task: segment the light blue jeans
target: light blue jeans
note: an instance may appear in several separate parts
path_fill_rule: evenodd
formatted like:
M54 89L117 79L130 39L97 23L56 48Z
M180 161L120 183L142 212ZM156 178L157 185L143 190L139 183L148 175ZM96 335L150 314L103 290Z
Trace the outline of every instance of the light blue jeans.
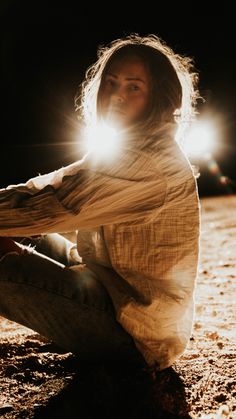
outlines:
M65 237L55 234L51 234L42 238L32 240L33 247L23 255L7 254L0 263L0 315L25 326L39 333L67 351L75 353L83 360L88 361L125 360L137 362L144 360L136 348L132 338L115 319L115 314L113 305L109 295L104 287L91 270L75 271L69 268L69 262L66 241Z

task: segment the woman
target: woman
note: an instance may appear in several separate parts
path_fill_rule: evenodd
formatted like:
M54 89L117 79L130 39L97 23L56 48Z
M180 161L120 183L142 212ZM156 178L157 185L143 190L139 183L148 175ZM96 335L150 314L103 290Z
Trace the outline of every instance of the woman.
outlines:
M98 61L89 68L76 100L76 108L83 123L86 151L83 159L48 175L35 177L24 184L10 186L0 191L0 250L2 255L0 263L0 314L33 329L68 350L78 354L82 359L95 360L116 359L141 360L161 370L170 366L184 351L191 333L194 305L193 297L198 263L199 239L199 202L195 177L189 162L176 141L193 117L197 96L196 75L192 70L191 60L177 55L155 35L142 37L134 34L112 42L108 47L99 49ZM110 128L110 134L105 151L98 134L101 126ZM42 236L31 240L34 247L22 245L8 237L31 237L36 235ZM77 246L57 234L77 230Z

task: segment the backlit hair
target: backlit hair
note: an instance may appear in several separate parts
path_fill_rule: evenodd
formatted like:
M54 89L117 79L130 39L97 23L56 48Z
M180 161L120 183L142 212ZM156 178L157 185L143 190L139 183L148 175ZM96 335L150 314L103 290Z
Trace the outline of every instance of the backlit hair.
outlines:
M151 77L151 99L144 119L140 122L146 132L154 129L157 124L161 122L167 123L175 121L182 129L190 124L195 115L196 102L199 97L198 91L196 86L198 80L197 73L193 71L193 63L191 58L174 53L172 49L165 44L160 38L153 34L141 37L137 34L128 35L130 36L115 40L107 46L102 46L98 48L98 59L87 71L79 92L75 98L75 104L78 115L84 121L85 125L96 124L100 117L99 94L99 89L104 76L114 60L122 59L127 56L135 56L141 59L147 68Z

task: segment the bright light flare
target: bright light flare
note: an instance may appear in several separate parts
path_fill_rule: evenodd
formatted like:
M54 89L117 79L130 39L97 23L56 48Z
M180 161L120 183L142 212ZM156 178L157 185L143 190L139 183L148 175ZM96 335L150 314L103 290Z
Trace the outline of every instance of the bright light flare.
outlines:
M91 153L99 160L111 160L118 155L121 147L121 135L110 125L104 123L100 123L92 127L87 127L84 137L84 144L86 153Z
M190 157L203 158L203 159L210 155L212 150L215 146L217 136L216 127L209 121L199 121L195 122L186 135L185 142L183 146L184 152Z

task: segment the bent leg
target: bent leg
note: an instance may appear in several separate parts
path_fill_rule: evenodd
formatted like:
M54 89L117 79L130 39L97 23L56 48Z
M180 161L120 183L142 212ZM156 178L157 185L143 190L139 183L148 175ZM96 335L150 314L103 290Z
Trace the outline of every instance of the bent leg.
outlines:
M68 351L78 354L83 360L132 359L140 357L131 337L116 320L113 306L110 298L106 290L96 277L96 275L86 268L76 272L34 251L23 255L9 254L0 262L0 315L34 330Z

